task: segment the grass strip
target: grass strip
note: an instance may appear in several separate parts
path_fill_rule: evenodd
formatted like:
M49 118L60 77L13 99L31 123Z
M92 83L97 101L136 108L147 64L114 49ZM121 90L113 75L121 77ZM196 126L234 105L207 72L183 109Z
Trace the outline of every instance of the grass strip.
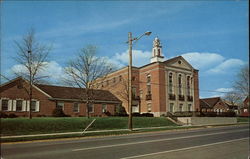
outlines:
M94 118L80 117L61 118L44 117L29 119L25 118L3 119L1 119L1 136L21 135L42 134L54 133L73 132L79 132L83 130L93 119L97 119L96 120L87 131L102 130L127 129L128 117L108 117L104 118L98 117ZM148 127L173 126L177 125L170 121L165 118L147 117L133 117L133 127L141 128Z
M73 134L61 135L45 136L27 137L9 138L5 138L1 139L2 144L3 143L14 142L27 141L42 140L53 139L70 138L80 138L82 139L87 137L96 136L96 137L101 136L121 135L128 134L138 133L149 132L160 131L171 130L186 129L197 128L201 128L205 126L190 126L188 127L176 126L174 127L158 128L133 130L133 131L126 130L122 131L117 131L99 132L91 132L83 134Z

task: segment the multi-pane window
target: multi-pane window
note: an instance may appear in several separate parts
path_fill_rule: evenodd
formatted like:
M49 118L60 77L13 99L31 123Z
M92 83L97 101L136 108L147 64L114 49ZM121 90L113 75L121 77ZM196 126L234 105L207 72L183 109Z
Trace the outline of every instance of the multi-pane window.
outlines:
M79 112L79 103L74 103L73 108L73 112Z
M36 111L36 104L37 102L36 101L32 101L31 104L31 111Z
M2 111L8 111L8 104L9 100L2 100Z
M16 103L16 111L22 111L23 101L21 100L17 100Z
M90 113L93 113L94 111L94 105L92 104L88 104L88 109Z
M132 87L132 97L135 97L136 95L136 88L134 87Z
M151 75L148 74L147 77L147 94L151 94Z
M182 112L183 110L183 104L179 104L179 111Z
M63 110L64 108L64 102L57 102L57 108L59 108Z
M172 73L169 73L169 94L173 94L173 77Z
M188 104L188 111L192 111L192 104Z
M149 75L147 75L147 83L150 83L151 81L151 76Z
M150 112L152 111L152 107L151 103L148 103L147 106L147 111Z
M179 91L179 95L182 95L182 76L183 75L179 74L178 79L178 83Z
M147 94L151 94L151 85L147 85Z
M114 84L116 82L116 78L114 76L113 81Z
M191 94L190 87L191 89L190 84L190 79L191 81L190 76L187 76L187 95L190 96Z
M102 111L103 113L107 112L107 104L102 104Z
M174 103L170 103L170 112L173 112L174 108Z
M144 97L143 96L143 92L144 91L140 90L140 98Z
M119 81L122 81L122 76L120 74L119 79Z

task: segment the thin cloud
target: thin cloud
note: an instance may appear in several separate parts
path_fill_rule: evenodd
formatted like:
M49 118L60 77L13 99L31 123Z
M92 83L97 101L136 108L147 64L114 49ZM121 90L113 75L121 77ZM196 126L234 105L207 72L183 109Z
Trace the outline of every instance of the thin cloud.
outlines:
M206 53L195 52L191 52L189 53L185 53L180 56L182 56L195 68L200 70L201 69L205 69L210 67L210 68L217 65L222 62L225 58L219 54L217 53L212 53L204 52Z
M220 74L218 73L222 74L220 73L224 74L230 71L232 72L232 70L236 69L245 64L244 63L242 60L236 59L228 59L217 66L213 68L208 70L207 73L214 74Z
M39 36L46 37L58 37L71 36L82 35L88 33L98 32L103 31L109 29L114 29L114 28L122 26L131 22L133 20L131 19L123 19L125 20L115 21L109 21L102 23L97 23L81 24L76 24L69 26L63 27L60 29L58 29L58 28L43 32L38 33Z
M148 51L136 50L132 50L132 58L133 66L135 66L139 67L147 64L150 63L151 54L152 53ZM111 58L111 62L112 61L116 63L119 63L120 66L124 66L128 65L129 56L128 53L128 49L127 51L121 53L117 53Z
M41 69L38 73L40 76L48 76L47 80L51 83L58 83L65 75L63 67L60 65L55 61L50 61L48 62L43 62L46 64L46 68L45 66L42 71ZM28 70L27 69L24 65L19 64L15 64L17 65L12 66L10 70L6 73L9 74L13 74L13 72L16 72L20 74L27 74Z

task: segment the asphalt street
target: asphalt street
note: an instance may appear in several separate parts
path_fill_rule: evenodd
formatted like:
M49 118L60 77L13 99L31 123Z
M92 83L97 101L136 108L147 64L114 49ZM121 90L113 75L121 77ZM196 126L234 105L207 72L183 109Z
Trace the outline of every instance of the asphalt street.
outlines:
M3 144L1 154L3 159L130 159L134 158L159 159L175 159L179 158L196 159L222 158L233 159L246 159L249 154L249 125L242 125L240 126L232 126L211 128L190 130L182 130L155 132L139 134L90 138L83 138L53 141L36 142L12 144Z

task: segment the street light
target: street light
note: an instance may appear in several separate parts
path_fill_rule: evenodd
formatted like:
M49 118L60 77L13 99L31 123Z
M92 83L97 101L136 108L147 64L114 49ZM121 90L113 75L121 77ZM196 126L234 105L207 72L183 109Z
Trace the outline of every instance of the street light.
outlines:
M129 62L128 79L128 99L129 97L128 101L129 117L128 126L129 130L133 131L132 130L132 101L132 50L133 40L135 44L140 38L141 38L146 35L148 36L153 32L146 31L148 32L146 32L140 36L135 38L132 38L132 34L130 31L128 34L129 53Z

